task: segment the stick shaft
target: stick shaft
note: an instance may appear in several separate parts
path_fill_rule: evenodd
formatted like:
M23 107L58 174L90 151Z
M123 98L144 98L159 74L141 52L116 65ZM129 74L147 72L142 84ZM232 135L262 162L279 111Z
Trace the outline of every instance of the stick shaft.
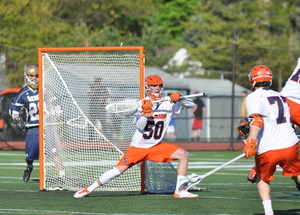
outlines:
M193 94L180 97L183 99L184 98L191 98L205 96L205 93L199 93L197 94ZM151 102L153 103L157 103L165 101L168 101L170 99L163 99L161 100L157 100ZM141 99L140 102L142 101Z
M203 175L203 179L204 178L210 175L223 168L231 164L236 161L245 156L245 153L244 153L240 155L235 158L234 158L231 160L212 170L209 172Z

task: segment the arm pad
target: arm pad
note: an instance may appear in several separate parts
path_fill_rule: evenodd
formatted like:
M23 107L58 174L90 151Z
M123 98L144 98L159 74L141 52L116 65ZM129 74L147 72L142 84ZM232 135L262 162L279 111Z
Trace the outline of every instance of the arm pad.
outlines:
M138 119L138 121L136 123L137 128L140 130L144 130L146 125L147 125L147 117L143 115Z
M251 114L249 118L250 120L250 124L249 122L250 127L256 127L261 130L264 124L264 123L262 115L258 114L252 114L252 116Z

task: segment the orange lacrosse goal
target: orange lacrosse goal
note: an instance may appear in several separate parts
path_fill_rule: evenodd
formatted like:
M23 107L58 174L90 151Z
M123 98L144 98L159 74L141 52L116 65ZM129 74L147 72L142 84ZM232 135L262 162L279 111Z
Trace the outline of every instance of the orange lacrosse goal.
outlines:
M40 190L70 190L77 191L93 183L101 174L115 166L129 145L136 128L133 122L133 117L129 115L108 113L105 107L110 103L121 101L135 101L144 98L144 81L145 77L144 66L144 47L138 46L130 47L91 47L69 48L38 48L39 81L39 110L40 122L39 126L40 140ZM124 174L98 189L104 191L137 191L155 193L173 192L176 185L176 171L171 163L159 163L148 161L139 165L134 166L128 170ZM59 174L64 171L65 175Z

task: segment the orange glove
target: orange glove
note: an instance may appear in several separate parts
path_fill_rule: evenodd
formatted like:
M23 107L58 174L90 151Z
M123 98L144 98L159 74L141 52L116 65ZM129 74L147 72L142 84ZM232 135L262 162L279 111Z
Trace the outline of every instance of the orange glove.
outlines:
M142 102L142 115L147 116L145 117L149 117L153 116L152 107L152 101L149 99L144 99Z
M244 141L244 147L243 151L245 154L244 158L248 158L256 154L257 152L258 140L254 138L249 138L245 140Z
M181 98L182 94L178 92L172 94L171 93L170 98L172 102L177 102L181 100Z

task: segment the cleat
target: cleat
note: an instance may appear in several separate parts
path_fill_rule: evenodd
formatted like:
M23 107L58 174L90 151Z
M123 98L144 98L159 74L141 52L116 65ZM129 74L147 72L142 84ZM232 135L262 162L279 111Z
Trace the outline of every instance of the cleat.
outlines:
M24 171L23 180L25 182L27 182L30 178L31 173L33 169L34 168L26 167L28 168Z
M297 177L292 177L292 178L294 181L296 185L297 190L300 191L300 183L297 182Z
M91 192L90 192L87 190L87 186L86 188L75 193L74 196L76 198L80 198L88 196Z
M197 198L198 196L197 194L193 194L184 189L180 191L175 191L174 196L176 198Z
M250 172L247 177L247 180L251 182L252 184L256 182L257 178L256 169L255 165L254 168L253 166Z

